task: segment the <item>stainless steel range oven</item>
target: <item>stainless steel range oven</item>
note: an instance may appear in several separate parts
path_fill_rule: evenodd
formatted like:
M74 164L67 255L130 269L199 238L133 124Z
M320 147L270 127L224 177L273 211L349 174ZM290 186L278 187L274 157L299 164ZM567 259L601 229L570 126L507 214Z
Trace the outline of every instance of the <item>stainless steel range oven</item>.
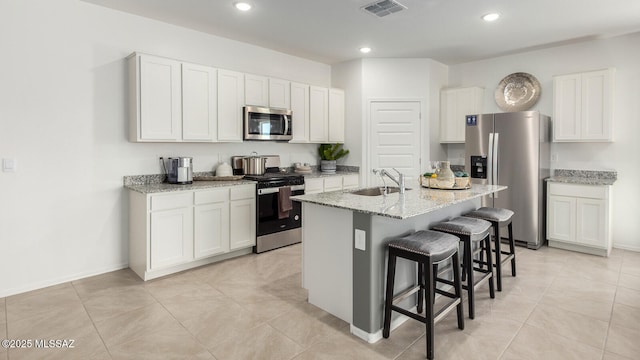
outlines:
M292 209L288 211L288 215L279 214L280 189L290 186L291 196L304 194L304 177L300 175L275 172L267 172L263 175L246 175L245 179L257 181L256 232L257 237L254 252L258 253L301 242L302 234L301 228L302 220L301 203L291 201ZM267 171L274 171L274 168L267 168Z

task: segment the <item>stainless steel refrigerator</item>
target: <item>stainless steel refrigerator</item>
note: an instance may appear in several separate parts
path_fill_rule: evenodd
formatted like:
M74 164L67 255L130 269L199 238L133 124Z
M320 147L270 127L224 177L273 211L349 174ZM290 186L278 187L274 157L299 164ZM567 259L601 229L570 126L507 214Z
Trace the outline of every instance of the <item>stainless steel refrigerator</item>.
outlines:
M529 248L537 249L545 243L545 210L546 204L544 179L549 176L550 146L550 117L535 111L473 115L465 116L466 124L465 167L471 178L472 183L506 185L508 189L482 199L483 206L506 208L515 212L513 219L513 231L516 242ZM501 231L501 237L507 237L506 231Z

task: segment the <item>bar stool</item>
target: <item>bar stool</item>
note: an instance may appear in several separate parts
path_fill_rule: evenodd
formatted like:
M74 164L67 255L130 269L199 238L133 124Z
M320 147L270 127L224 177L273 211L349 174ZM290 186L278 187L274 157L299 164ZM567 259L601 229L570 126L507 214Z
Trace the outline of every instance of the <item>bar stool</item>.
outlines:
M391 241L388 245L388 258L386 292L384 314L383 338L388 338L390 333L391 312L395 311L426 324L426 350L428 359L434 359L434 325L447 315L455 307L457 311L458 329L464 329L464 320L462 300L461 296L462 290L460 277L459 248L459 238L445 233L427 230L423 230ZM394 297L395 270L397 257L414 261L418 263L418 285ZM425 315L421 316L395 305L394 302L402 300L418 291L418 313L422 313L424 305L426 308ZM438 264L452 258L453 281L439 278L436 270ZM453 299L434 314L435 292ZM454 287L453 293L436 288L436 282L443 283Z
M497 273L497 290L502 292L502 275L501 266L503 262L511 261L511 270L512 276L516 277L515 241L514 243L512 224L512 220L514 213L512 210L500 208L482 207L478 209L465 214L462 216L481 219L489 221L492 225L494 236L494 249L496 260L494 265ZM508 226L508 235L509 251L502 251L500 244L501 243L500 228L505 226ZM507 255L503 260L502 255Z
M462 266L464 271L463 276L466 275L466 283L461 286L467 290L468 296L469 317L473 319L475 315L475 290L487 280L489 284L490 297L495 298L493 275L493 268L490 243L490 233L491 223L483 220L467 217L456 217L454 219L434 225L431 229L451 234L457 235L464 244L463 251L463 262ZM487 261L474 259L474 255L482 251L486 253ZM477 281L474 276L474 270L483 274ZM475 250L471 243L479 243L479 245ZM473 265L478 263L479 267ZM483 269L486 264L487 269Z

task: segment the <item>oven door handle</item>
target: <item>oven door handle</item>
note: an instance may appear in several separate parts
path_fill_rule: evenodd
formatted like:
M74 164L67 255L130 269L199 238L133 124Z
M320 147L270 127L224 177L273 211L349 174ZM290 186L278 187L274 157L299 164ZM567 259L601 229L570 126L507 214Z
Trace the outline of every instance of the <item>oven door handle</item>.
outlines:
M267 194L278 193L279 191L279 187L275 187L277 188L270 188L258 189L258 195L263 195ZM304 185L295 185L290 187L292 192L297 191L304 190ZM294 196L293 193L292 196Z

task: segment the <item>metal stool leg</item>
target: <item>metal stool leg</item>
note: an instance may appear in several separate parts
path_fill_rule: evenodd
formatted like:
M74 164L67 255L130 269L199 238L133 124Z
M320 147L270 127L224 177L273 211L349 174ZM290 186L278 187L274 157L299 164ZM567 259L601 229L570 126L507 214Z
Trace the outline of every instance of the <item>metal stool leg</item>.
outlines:
M494 231L495 257L495 263L497 279L496 278L497 286L497 290L502 292L502 284L501 277L502 273L501 268L501 249L500 242L501 244L500 230L500 226L498 222L491 222Z
M515 242L513 236L512 222L508 224L509 243L510 251L512 255L511 264L512 276L515 277L516 275L516 262L515 255L516 257L515 250Z

